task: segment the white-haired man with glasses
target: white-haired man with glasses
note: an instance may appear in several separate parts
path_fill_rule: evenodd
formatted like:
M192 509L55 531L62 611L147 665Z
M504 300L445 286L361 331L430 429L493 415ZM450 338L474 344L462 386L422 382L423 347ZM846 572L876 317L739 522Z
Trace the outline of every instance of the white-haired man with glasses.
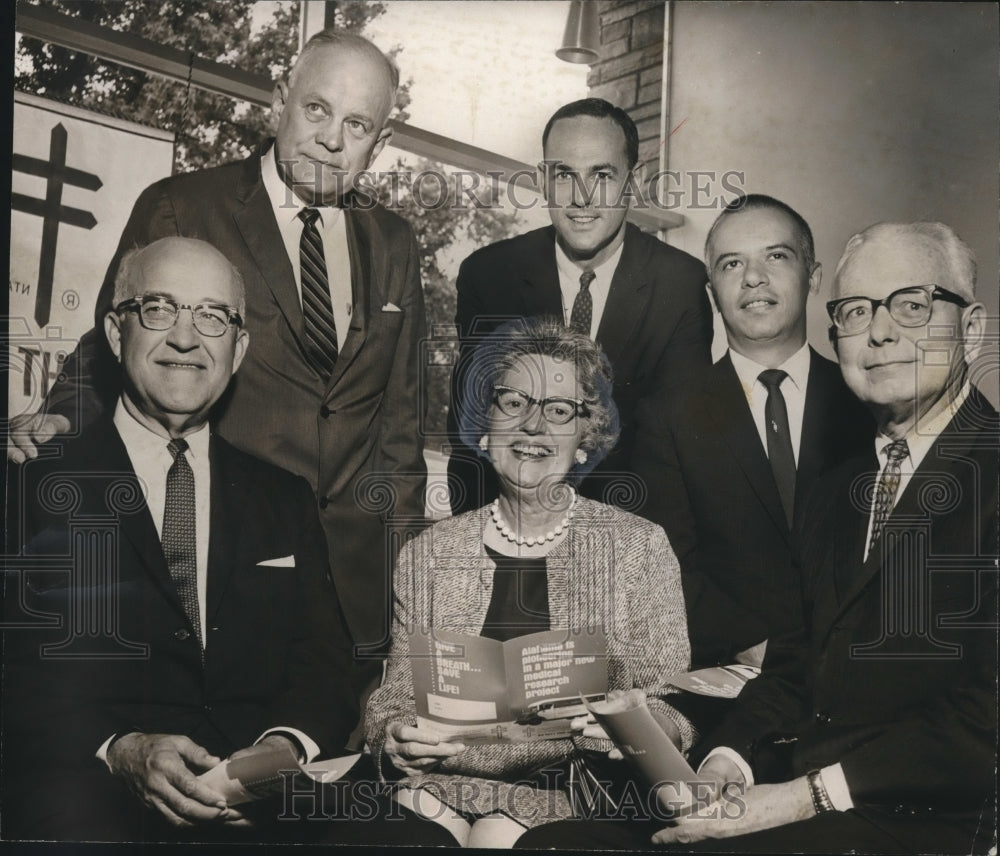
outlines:
M998 413L971 381L984 336L985 310L975 297L975 262L971 250L943 223L878 223L851 238L837 267L830 312L834 342L845 382L874 415L879 433L870 454L843 463L815 487L805 506L798 561L803 575L805 629L770 640L761 675L746 686L728 719L693 754L702 775L725 787L722 800L651 834L652 844L685 851L759 853L986 853L996 843L997 579ZM587 847L649 846L651 826L587 824ZM526 836L518 845L539 847L546 842ZM565 825L551 832L567 844Z
M244 358L250 337L242 327L244 292L240 274L222 253L203 241L170 236L124 255L115 283L114 306L103 327L124 379L116 410L53 452L27 462L11 489L14 545L20 554L49 560L6 578L4 665L4 834L10 838L126 841L270 836L198 776L225 758L284 748L300 761L341 754L359 713L345 675L351 656L350 640L329 571L326 545L311 489L305 480L239 451L208 430L209 415Z

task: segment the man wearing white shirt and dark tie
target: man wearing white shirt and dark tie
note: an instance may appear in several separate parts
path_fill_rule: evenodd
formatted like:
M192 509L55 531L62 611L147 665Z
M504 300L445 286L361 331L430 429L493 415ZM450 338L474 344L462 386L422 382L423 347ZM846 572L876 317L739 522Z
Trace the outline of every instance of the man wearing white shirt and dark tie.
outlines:
M705 289L705 267L695 258L626 222L629 210L643 183L644 165L640 160L638 130L627 112L602 99L588 98L565 105L552 114L542 134L542 159L537 168L552 225L481 248L464 260L458 274L456 320L462 351L452 379L452 405L448 419L453 438L448 470L452 513L479 508L497 496L494 470L458 440L458 416L466 378L476 374L471 355L483 338L509 318L554 315L600 344L614 370L614 396L623 428L616 448L580 485L582 494L634 510L649 486L647 476L631 461L640 403L686 382L691 371L711 362L712 317Z
M821 274L808 224L792 207L772 197L754 194L733 201L716 220L707 237L705 252L713 298L724 322L729 347L725 356L703 373L694 374L676 394L649 402L633 456L638 469L647 474L649 492L643 514L664 527L681 562L694 667L730 663L737 657L759 665L766 639L798 626L797 579L791 564L795 510L821 471L864 448L871 438L871 418L846 388L835 364L819 356L806 342L806 309L808 297L820 288Z
M803 510L797 560L803 576L804 626L770 642L761 675L746 685L726 721L693 753L702 779L722 788L720 800L653 833L654 824L589 824L575 833L554 824L548 840L608 849L664 848L684 852L799 853L987 854L996 847L997 622L998 494L1000 487L1000 416L973 382L995 364L978 362L986 331L986 311L975 298L975 256L950 227L938 222L879 223L850 238L838 266L828 313L844 381L874 415L879 437L864 454L841 464L818 482ZM519 844L539 848L548 842L525 836Z
M202 241L166 237L124 256L116 279L113 310L105 317L105 334L122 369L123 391L113 414L49 453L23 465L11 493L22 554L48 557L55 565L50 570L12 574L6 582L8 631L5 638L4 779L5 834L12 837L83 840L169 840L174 834L192 840L246 827L250 819L196 777L224 759L287 746L300 761L341 754L359 713L346 675L351 645L329 570L326 546L311 490L305 480L241 452L210 432L208 417L245 356L249 337L242 327L246 303L239 273L220 252ZM107 536L85 534L96 526Z

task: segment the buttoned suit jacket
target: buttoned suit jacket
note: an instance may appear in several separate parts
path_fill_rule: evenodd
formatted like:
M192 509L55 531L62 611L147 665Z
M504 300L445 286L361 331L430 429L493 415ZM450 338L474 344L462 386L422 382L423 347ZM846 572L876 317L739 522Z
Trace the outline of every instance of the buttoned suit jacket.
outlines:
M673 395L648 401L634 455L635 467L646 479L646 503L638 512L664 527L681 563L695 666L729 663L737 652L797 627L800 585L792 568L791 533L772 471L739 378L728 354ZM838 366L811 351L796 476L796 508L819 476L837 464L870 448L875 433L871 416L844 385Z
M419 529L424 516L423 495L426 478L421 439L422 407L418 384L420 344L426 331L417 246L411 228L398 216L360 198L345 211L355 307L331 377L324 382L306 353L303 315L293 272L261 176L260 156L267 144L245 161L161 180L143 191L135 205L97 301L95 334L81 344L80 359L66 367L68 383L52 392L50 410L67 414L74 425L85 424L115 400L119 373L103 340L103 316L111 307L114 276L123 252L166 236L178 235L205 240L217 247L241 272L246 288L246 330L251 334L247 357L213 415L216 430L238 448L306 478L317 495L322 523L329 542L332 572L355 643L377 643L387 638L392 564L398 545L389 532L394 524Z
M762 763L766 735L785 734L792 752L782 777L790 778L839 761L856 807L916 852L926 849L921 827L929 823L955 823L950 852L971 853L974 835L995 831L995 783L997 711L997 528L1000 424L995 410L975 388L929 451L893 508L881 539L865 561L863 557L877 469L874 453L845 463L814 489L803 515L800 554L807 620L804 630L770 642L761 676L747 684L732 715L704 746L729 745L747 759Z
M154 523L121 438L109 418L103 418L63 446L63 455L41 457L12 470L9 550L28 559L29 566L7 575L5 596L4 761L7 793L21 794L29 782L98 770L97 749L110 737L135 731L186 735L220 758L252 744L268 727L298 728L316 742L324 755L340 755L359 714L356 699L345 676L351 656L350 639L328 569L327 550L311 490L304 480L239 451L215 435L210 440L211 495L204 654L171 577Z
M581 483L582 494L633 510L640 494L631 459L639 402L685 382L691 370L711 364L712 315L705 287L707 279L703 263L628 224L620 257L596 337L614 370L614 397L622 424L621 436L613 452ZM478 508L497 494L493 469L458 440L458 414L469 356L483 337L511 318L550 315L564 317L555 250L556 230L549 226L482 248L465 259L459 271L456 321L461 342L461 356L453 378L452 406L449 413L453 447L448 472L454 513Z

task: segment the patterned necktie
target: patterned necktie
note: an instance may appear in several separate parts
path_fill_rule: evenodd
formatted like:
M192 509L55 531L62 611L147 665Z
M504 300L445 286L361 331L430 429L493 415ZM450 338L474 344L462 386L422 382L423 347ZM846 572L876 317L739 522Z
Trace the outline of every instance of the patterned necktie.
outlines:
M580 289L574 301L571 313L570 324L571 329L590 337L593 308L593 300L588 287L597 276L592 270L585 270L580 276Z
M199 612L197 584L195 491L194 476L185 454L189 444L184 439L173 439L167 447L174 460L167 473L166 494L161 540L170 575L175 584L185 611L194 628L200 645L203 645Z
M337 337L322 240L316 225L319 212L314 208L303 208L298 215L304 223L300 243L300 264L303 311L307 343L315 367L325 381L329 378L338 355Z
M768 393L765 405L765 427L768 457L789 528L791 528L793 520L796 473L796 467L785 400L779 386L788 376L786 372L776 369L762 371L758 379L766 388Z
M908 456L908 447L904 438L891 442L884 450L887 460L886 465L879 477L874 496L872 529L869 550L870 554L879 539L894 505L896 495L899 487L902 461Z

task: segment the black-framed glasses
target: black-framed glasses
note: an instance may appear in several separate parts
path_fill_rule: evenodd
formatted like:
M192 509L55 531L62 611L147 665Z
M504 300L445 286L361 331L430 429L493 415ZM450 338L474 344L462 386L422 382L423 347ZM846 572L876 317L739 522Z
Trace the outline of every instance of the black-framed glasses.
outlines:
M236 308L222 304L204 303L193 305L180 304L169 298L158 295L137 295L115 306L115 312L137 311L143 328L155 331L163 331L172 328L176 323L181 309L187 309L191 311L195 328L201 334L210 337L220 337L226 332L231 324L238 328L242 326L243 320Z
M905 287L894 291L882 300L859 296L841 298L827 303L827 311L838 333L847 336L859 334L867 331L872 325L875 313L880 306L885 306L890 315L897 324L904 327L919 327L928 323L932 315L933 301L940 300L964 307L969 305L968 300L935 284L926 284Z
M520 390L504 386L494 387L493 402L502 413L512 418L523 418L537 407L541 408L543 417L549 424L564 425L577 416L585 417L590 415L586 401L560 397L551 397L539 400Z

